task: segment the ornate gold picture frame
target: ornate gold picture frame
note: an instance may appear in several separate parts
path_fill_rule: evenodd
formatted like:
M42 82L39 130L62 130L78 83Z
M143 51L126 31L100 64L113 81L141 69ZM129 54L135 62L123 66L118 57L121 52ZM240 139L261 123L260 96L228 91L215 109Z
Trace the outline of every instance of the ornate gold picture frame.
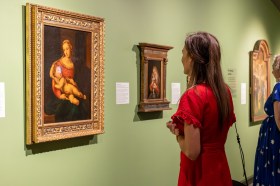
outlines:
M266 114L264 111L264 105L270 93L270 59L271 53L270 55L268 43L264 40L259 40L255 43L253 51L250 52L250 116L251 122L256 122L261 121L266 118Z
M104 19L100 18L47 7L27 3L26 8L26 144L30 144L76 137L90 135L99 134L104 132Z

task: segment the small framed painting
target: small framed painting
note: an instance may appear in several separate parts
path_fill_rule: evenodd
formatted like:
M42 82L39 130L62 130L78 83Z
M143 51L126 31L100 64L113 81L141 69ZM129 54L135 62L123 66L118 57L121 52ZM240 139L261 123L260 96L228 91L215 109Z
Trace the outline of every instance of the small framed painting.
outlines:
M140 103L138 106L138 112L150 112L166 110L170 110L169 103L170 103L166 98L166 66L168 61L167 56L167 52L174 47L153 44L147 43L139 43L139 47L141 51L140 61L141 79L141 84Z

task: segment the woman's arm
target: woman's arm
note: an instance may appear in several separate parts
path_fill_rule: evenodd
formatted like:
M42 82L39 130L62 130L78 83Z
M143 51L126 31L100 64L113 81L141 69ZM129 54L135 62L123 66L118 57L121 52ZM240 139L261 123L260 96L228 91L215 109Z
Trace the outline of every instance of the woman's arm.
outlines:
M191 125L184 123L184 136L180 135L177 136L177 140L181 149L181 150L188 158L192 160L196 160L199 155L201 151L200 136L200 129Z
M276 123L277 126L280 131L280 102L279 101L275 101L273 104L274 108L274 116Z

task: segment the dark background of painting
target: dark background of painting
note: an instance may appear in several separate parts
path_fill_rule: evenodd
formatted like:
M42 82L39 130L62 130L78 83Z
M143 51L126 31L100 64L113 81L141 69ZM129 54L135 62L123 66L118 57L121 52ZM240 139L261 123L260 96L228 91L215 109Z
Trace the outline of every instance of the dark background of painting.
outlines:
M158 98L161 98L162 91L161 90L161 85L162 81L161 74L161 61L151 60L149 60L148 65L148 82L149 80L148 89L148 95L152 94L151 93L150 88L149 90L149 86L151 82L151 76L153 68L153 66L156 66L157 68L160 79L159 89L160 91L160 97Z
M82 112L82 114L79 113L75 120L84 119L90 119L90 108L91 98L90 94L91 88L91 72L90 68L91 58L91 44L90 46L91 33L82 31L64 28L44 25L44 30L44 92L44 108L45 114L51 115L55 114L56 106L55 102L58 100L55 96L52 91L51 80L49 73L51 66L54 62L62 57L63 53L61 43L62 45L63 40L68 39L72 44L72 60L74 64L75 70L74 80L75 80L81 92L87 96L86 100L80 100L80 104L76 109ZM73 105L69 101L65 101L65 103L72 106ZM45 123L49 123L46 120ZM66 118L67 113L65 113Z

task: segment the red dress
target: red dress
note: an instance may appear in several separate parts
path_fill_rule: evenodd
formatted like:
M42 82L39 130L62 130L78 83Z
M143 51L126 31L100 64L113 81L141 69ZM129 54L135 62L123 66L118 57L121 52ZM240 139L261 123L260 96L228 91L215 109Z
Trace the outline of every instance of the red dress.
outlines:
M228 120L224 125L223 129L219 129L218 118L218 109L215 97L210 87L205 84L199 84L187 90L181 98L177 112L172 117L173 122L177 124L177 125L182 133L183 131L184 120L188 124L192 124L196 127L200 128L201 152L197 159L193 161L188 158L182 151L181 154L181 159L179 176L178 181L178 186L232 186L232 181L224 147L226 141L229 128L236 120L233 108L232 98L229 90L228 90L230 97L232 111Z

